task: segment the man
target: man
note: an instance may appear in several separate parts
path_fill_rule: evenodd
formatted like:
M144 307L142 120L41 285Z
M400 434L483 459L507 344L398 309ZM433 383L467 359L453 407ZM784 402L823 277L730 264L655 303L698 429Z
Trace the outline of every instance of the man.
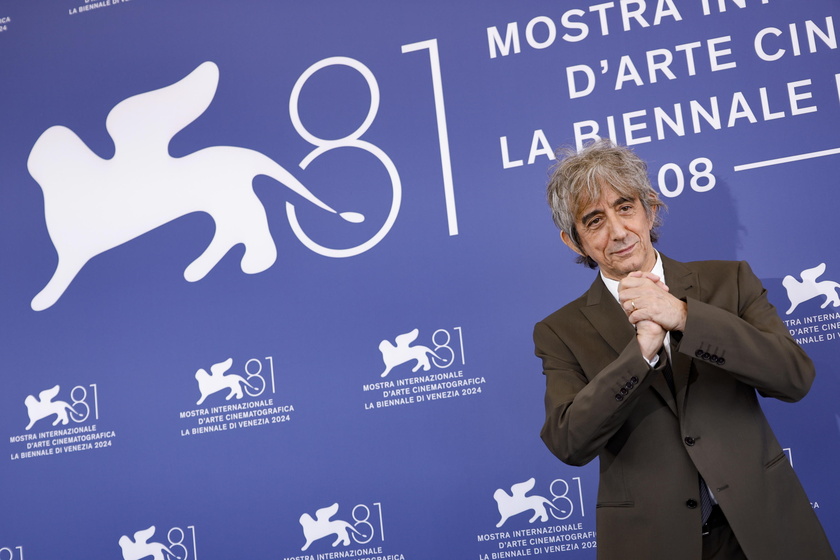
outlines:
M602 139L565 158L555 167L547 189L549 202L563 242L579 255L578 260L601 271L587 292L537 324L534 331L536 354L542 359L546 383L546 421L540 436L552 452L566 464L581 465L600 457L597 522L598 559L663 560L739 559L760 560L835 559L832 549L787 458L767 423L756 394L793 402L805 396L814 378L814 365L789 334L747 263L716 261L680 263L658 253L653 247L663 205L648 180L646 165L631 151Z

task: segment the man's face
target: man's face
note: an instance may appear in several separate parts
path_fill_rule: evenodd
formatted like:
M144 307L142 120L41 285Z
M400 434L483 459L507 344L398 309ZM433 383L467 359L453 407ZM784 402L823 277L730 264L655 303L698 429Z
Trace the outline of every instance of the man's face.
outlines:
M655 263L656 258L649 232L653 226L653 215L649 219L641 202L637 199L628 200L610 188L604 188L600 199L591 202L583 208L576 220L576 227L581 247L577 248L565 232L561 235L565 243L576 252L589 257L598 263L602 273L609 279L620 280L632 271L650 271Z

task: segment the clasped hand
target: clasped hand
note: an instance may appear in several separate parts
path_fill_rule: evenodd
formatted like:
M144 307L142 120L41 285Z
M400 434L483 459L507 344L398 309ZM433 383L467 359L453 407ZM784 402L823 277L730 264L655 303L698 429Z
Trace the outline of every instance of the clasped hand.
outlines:
M687 304L670 294L668 288L656 274L636 271L631 273L619 282L619 301L630 322L636 329L636 335L643 355L650 361L662 346L667 331L684 331L687 315Z

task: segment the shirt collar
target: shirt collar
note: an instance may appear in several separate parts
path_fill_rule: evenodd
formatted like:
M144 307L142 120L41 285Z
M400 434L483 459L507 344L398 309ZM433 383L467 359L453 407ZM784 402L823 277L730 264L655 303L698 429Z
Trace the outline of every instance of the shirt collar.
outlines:
M613 280L605 277L601 271L601 278L609 291L618 302L619 296L618 292L619 288L619 281ZM651 272L659 277L663 283L665 283L664 270L661 258L657 250L655 251L656 257L655 263L651 271Z

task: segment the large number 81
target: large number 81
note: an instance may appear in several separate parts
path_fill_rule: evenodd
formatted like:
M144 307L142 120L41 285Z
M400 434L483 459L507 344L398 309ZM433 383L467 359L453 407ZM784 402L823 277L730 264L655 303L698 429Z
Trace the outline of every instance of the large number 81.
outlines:
M286 212L293 232L306 247L321 255L337 258L350 257L363 253L376 245L388 234L398 215L402 196L402 189L399 174L392 160L382 149L360 138L373 123L379 107L380 95L376 78L367 66L357 60L346 57L330 57L314 64L301 74L294 86L289 101L289 112L294 127L300 136L315 147L298 165L304 170L317 158L335 149L347 147L363 150L378 159L387 170L391 184L391 205L384 223L372 237L360 244L349 248L337 249L324 246L316 242L304 232L292 203L286 202ZM299 113L299 98L304 85L318 71L332 66L347 66L357 71L365 80L370 92L370 106L366 117L357 129L344 137L332 139L318 138L304 126ZM402 46L403 53L429 49L431 66L447 215L450 235L457 235L457 221L447 132L441 80L441 74L436 39Z

